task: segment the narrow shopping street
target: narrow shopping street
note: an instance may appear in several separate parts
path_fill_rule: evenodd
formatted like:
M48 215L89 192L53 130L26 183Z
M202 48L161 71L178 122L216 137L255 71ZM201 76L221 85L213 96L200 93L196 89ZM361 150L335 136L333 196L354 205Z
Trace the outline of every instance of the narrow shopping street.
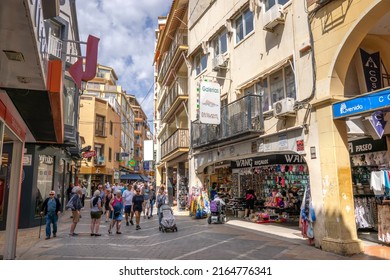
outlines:
M38 242L18 255L16 259L25 260L116 260L141 259L150 260L156 259L175 260L273 260L345 260L358 259L377 260L379 257L361 254L350 257L346 257L326 252L308 245L307 241L302 238L296 226L276 225L261 225L245 221L241 219L229 220L227 224L208 224L206 219L197 219L177 213L176 218L178 232L171 232L163 233L158 230L158 220L155 214L152 219L141 219L141 230L135 230L135 226L126 226L124 222L121 229L122 234L108 234L108 224L102 220L101 232L102 236L98 237L90 236L89 224L90 220L89 211L86 206L82 211L82 218L75 231L80 235L75 237L69 236L70 220L70 211L63 213L59 221L59 231L56 238L44 240L44 224L42 228L41 237ZM38 236L31 236L32 239Z

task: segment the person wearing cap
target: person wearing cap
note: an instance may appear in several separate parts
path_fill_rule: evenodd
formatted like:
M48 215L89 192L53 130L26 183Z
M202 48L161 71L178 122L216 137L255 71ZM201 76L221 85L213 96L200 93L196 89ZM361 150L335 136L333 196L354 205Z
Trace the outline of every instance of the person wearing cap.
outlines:
M45 199L45 200L42 205L40 214L46 216L46 236L45 240L50 239L51 233L51 224L53 224L53 237L56 237L57 229L58 217L61 207L60 201L55 196L55 191L53 190L49 192L49 197Z
M87 191L88 182L85 180L84 179L81 183L82 195L81 199L82 207L83 209L85 205L85 199Z

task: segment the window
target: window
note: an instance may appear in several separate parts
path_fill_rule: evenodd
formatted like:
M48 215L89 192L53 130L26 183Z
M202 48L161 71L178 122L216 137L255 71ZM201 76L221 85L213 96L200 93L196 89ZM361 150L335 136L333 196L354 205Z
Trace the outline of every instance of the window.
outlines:
M109 156L109 162L113 161L112 160L112 148L109 148L109 153L108 158Z
M264 77L262 81L256 83L256 94L262 95L262 107L264 113L272 109L274 103L278 101L287 97L296 99L296 93L295 78L293 70L289 64L283 68L275 72L268 76Z
M100 136L105 136L104 131L105 122L105 118L104 116L96 115L95 131L95 135Z
M254 30L253 17L253 13L248 9L247 8L235 21L236 45L237 44L245 38L248 34Z
M202 72L207 68L207 60L208 56L207 54L199 53L195 58L195 67L196 75L198 75Z
M113 123L114 122L110 121L110 135L113 135Z
M96 157L94 157L98 160L96 161L104 161L104 146L103 144L99 144L95 143L94 145L94 149L96 152Z
M214 40L213 43L214 53L214 57L215 57L220 54L223 54L227 52L227 33L225 29L224 31L217 36Z
M287 3L290 0L265 0L264 4L265 6L265 11L267 11L271 8L277 4L279 5L283 5Z

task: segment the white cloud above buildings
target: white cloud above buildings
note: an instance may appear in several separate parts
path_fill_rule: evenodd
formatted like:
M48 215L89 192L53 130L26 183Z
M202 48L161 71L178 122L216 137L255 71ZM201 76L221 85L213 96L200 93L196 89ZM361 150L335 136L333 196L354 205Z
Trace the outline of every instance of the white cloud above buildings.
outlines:
M119 79L118 83L127 93L134 94L142 106L150 121L153 115L153 62L155 40L155 30L157 27L157 20L158 16L166 16L172 3L172 0L112 0L108 1L98 0L77 0L77 11L80 39L85 42L89 34L93 35L100 38L98 57L98 63L107 66L112 67L115 71Z

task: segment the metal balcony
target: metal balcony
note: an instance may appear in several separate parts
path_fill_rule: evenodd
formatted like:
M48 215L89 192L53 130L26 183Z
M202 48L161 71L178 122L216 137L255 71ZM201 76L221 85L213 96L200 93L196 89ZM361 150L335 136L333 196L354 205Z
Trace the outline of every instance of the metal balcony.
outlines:
M241 137L248 135L258 135L264 132L264 120L262 115L261 102L261 96L257 95L248 95L221 108L221 124L217 125L202 124L197 121L192 122L191 127L191 143L193 148L199 148L208 145Z
M178 77L171 87L169 89L165 99L161 104L160 115L163 122L164 122L171 116L173 112L175 112L180 105L182 100L183 101L188 99L188 79L183 77Z

